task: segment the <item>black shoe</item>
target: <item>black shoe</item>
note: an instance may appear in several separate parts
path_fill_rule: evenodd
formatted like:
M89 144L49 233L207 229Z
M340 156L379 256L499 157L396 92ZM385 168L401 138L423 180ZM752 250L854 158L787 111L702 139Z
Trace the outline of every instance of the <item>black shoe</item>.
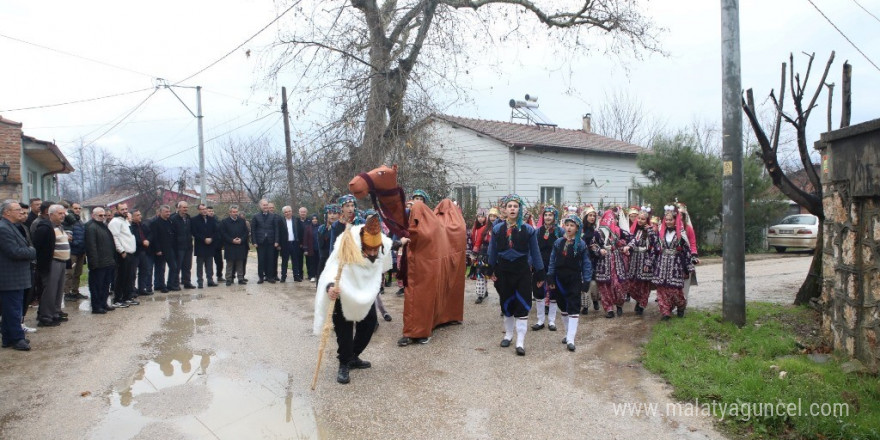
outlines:
M607 318L613 318L615 317L615 313L612 311L608 311L605 316Z
M661 321L668 321L672 318L668 315L663 315L661 319Z
M501 343L500 344L501 347L506 348L510 346L511 342L511 340L507 339L502 339Z
M617 306L616 308L616 312L617 316L622 316L623 312L623 310L621 306Z
M17 342L8 343L4 343L2 344L2 348L10 348L14 347L14 345L20 341L22 341L28 344L30 344L30 340L28 338L24 338L22 339L15 341Z
M263 284L265 280L261 278L260 278L257 283L258 284Z
M402 347L410 344L410 338L406 337L402 337L397 341L397 345Z
M568 343L567 342L567 337L563 337L561 342L564 344Z
M139 296L149 296L153 295L153 291L149 290L151 291L144 291L140 293L139 292Z
M170 291L166 288L164 288L159 291L162 293L167 293Z
M303 282L303 278L301 277L296 277L295 279L294 277L294 282Z
M551 323L549 324L548 325L548 330L551 331L557 331L557 328L555 324Z
M531 329L534 331L537 331L543 329L545 326L545 324L536 324L538 323L531 325Z
M348 367L351 369L366 369L371 368L371 363L363 360L356 356L353 360L348 363Z
M644 311L644 307L643 309L639 304L636 304L634 310L635 314L638 316L642 316Z
M108 311L103 309L100 309L96 310L92 310L91 313L94 314L106 314L107 312Z
M169 288L168 290L178 292L176 291L180 291L183 290L179 287L171 287L173 288Z
M135 300L128 300L124 303L129 306L135 305L133 306L140 305L140 302Z
M183 286L185 287L183 288L188 289L196 289L196 287L191 284L187 284Z
M225 285L227 286L231 286L233 283L233 281L231 280L227 280L229 281L225 281Z
M475 304L481 304L484 300L485 299L481 296L478 296L476 300L475 299Z
M573 352L577 349L576 348L574 343L568 343L567 345L567 349L572 352Z
M270 279L265 280L271 284L275 284L276 283L276 279L272 278Z
M685 314L685 309L683 308L678 308L677 312L676 313L678 318L683 318Z
M225 281L227 280L223 277L217 277L217 283L227 282Z
M60 317L67 318L70 316L67 313L63 312L59 312L58 315Z
M516 347L516 354L519 356L523 356L525 355L525 351L523 347Z
M245 285L247 284L247 280L243 279L239 280L238 284L241 285Z
M630 302L631 298L631 297L628 293L625 298L625 302Z
M383 316L384 320L389 322L392 321L392 316L390 314L386 313Z
M64 296L64 300L67 301L75 301L79 300L78 294L65 294Z
M203 284L199 283L197 286L198 289L203 289Z
M59 316L53 318L53 321L58 322L68 322L69 320L70 319L66 316Z
M27 339L19 339L19 340L12 344L8 345L4 345L3 347L10 347L15 350L20 351L29 351L31 348Z
M400 288L396 293L397 296L403 296L404 294L404 288Z
M281 277L280 282L282 283L286 283L286 276L282 276L284 277Z
M212 282L208 282L207 285L209 287L216 287L219 285L216 283Z
M106 305L103 310L108 311L113 311L117 308L111 305Z
M244 278L240 278L240 281L242 281L246 283L249 281L248 279Z
M593 301L593 306L594 310L599 310L599 302L597 301Z
M582 306L581 313L583 315L587 315L589 311L589 307L584 306L583 308Z
M349 368L348 364L340 364L337 376L337 382L341 384L348 384L350 381Z
M40 319L37 324L38 327L53 327L58 326L61 324L57 321L56 321L49 319Z

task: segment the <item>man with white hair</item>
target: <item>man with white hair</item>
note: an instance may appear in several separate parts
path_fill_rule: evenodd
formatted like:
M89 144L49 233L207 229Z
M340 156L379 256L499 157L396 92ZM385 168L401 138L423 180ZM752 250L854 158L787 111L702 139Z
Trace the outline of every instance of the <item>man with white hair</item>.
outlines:
M16 350L23 351L30 350L29 342L26 338L21 324L23 305L24 290L30 288L32 284L30 261L36 258L36 250L28 245L26 238L16 230L15 225L22 221L21 206L15 200L4 200L0 206L0 269L0 311L2 311L2 324L0 324L0 334L2 334L2 348L10 347Z
M37 223L33 237L34 246L37 251L37 273L40 278L44 290L40 298L40 305L38 311L38 326L45 327L59 326L61 322L68 320L68 314L61 311L63 299L65 272L70 259L70 252L69 237L62 227L63 221L67 214L66 208L59 204L51 204L47 210L48 220Z
M119 203L116 207L117 212L108 224L108 228L113 237L115 249L114 257L116 268L114 287L114 301L113 306L117 308L126 308L131 305L139 305L139 302L133 299L132 287L137 267L137 260L135 256L137 249L136 239L131 231L130 223L127 217L129 213L127 203Z
M91 219L86 225L86 232L85 236L87 261L89 272L88 279L92 311L93 314L103 314L116 308L108 304L109 288L115 265L114 257L115 247L113 237L104 221L106 211L100 207L95 207L92 212Z

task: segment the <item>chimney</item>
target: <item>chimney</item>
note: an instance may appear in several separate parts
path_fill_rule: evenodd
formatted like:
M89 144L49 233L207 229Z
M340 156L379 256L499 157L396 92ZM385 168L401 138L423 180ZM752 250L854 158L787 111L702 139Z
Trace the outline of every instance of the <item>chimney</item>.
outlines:
M583 131L587 133L591 133L592 132L591 127L591 115L592 114L588 113L583 116L582 122L583 120Z

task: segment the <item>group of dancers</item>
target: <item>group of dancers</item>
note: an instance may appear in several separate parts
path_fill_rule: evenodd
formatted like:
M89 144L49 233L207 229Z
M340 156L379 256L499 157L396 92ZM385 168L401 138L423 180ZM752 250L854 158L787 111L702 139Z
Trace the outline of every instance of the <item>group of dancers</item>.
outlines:
M482 303L488 295L487 284L490 278L499 295L505 333L500 345L508 348L514 341L517 355L525 355L524 341L533 300L537 321L530 329L556 331L556 317L560 314L565 336L562 341L570 351L576 351L575 339L580 315L589 313L590 300L595 311L601 306L606 318L622 317L624 303L631 299L635 302L634 313L641 317L647 307L651 290L655 289L662 320L670 320L673 310L679 318L685 315L688 287L695 281L694 265L699 263L694 231L684 204L677 202L665 206L661 218L652 217L651 208L611 206L600 212L589 204L580 209L568 206L563 216L552 204L543 207L537 225L533 222L521 197L512 193L501 200L500 207L478 213L471 232L472 247L470 276L476 283L477 304Z

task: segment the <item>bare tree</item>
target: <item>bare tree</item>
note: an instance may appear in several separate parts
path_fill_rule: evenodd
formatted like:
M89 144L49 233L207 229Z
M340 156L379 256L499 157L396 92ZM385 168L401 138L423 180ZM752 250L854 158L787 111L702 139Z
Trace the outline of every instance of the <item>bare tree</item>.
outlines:
M256 204L262 199L279 193L285 185L284 176L285 169L284 162L284 155L271 146L268 138L244 139L227 138L210 158L209 156L206 171L209 184L218 192L231 192L246 194L252 203Z
M132 190L137 193L134 205L144 211L144 213L151 212L159 206L164 198L164 189L170 187L173 183L165 176L166 170L156 163L149 159L135 160L127 161L117 161L113 164L112 169L115 179L117 188Z
M597 112L592 115L596 129L596 133L622 141L650 148L656 136L662 133L665 127L665 123L649 115L644 109L642 102L629 94L626 90L619 89L609 93L605 92L605 99Z
M802 79L800 73L795 73L793 54L789 59L792 68L788 72L786 63L782 63L779 96L773 90L769 93L775 109L776 118L768 136L758 118L752 89L748 89L742 103L743 110L748 118L761 149L759 154L773 183L782 193L820 219L820 224L817 245L809 272L796 297L795 304L806 304L821 294L821 286L823 235L821 224L824 220L824 212L822 202L822 190L818 173L814 167L806 137L807 123L812 111L817 107L816 101L821 93L834 58L833 51L826 64L816 88L807 102L807 90L814 54L809 55L805 74ZM790 125L795 133L797 149L802 167L812 187L810 192L794 183L780 163L779 156L779 141L783 121ZM794 108L794 114L784 109L786 85L791 89L790 98ZM844 107L848 107L850 96L843 96ZM847 126L850 121L844 120L840 126ZM845 76L849 64L844 64ZM844 113L848 113L848 108L844 108Z
M62 175L60 183L63 193L67 198L84 200L107 191L117 185L113 168L118 160L114 155L107 150L95 145L87 145L81 140L80 145L73 148L72 154L66 154L74 162L75 173Z

